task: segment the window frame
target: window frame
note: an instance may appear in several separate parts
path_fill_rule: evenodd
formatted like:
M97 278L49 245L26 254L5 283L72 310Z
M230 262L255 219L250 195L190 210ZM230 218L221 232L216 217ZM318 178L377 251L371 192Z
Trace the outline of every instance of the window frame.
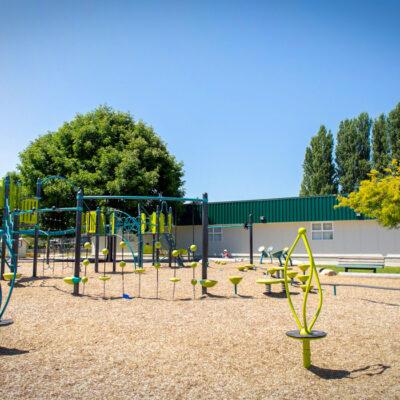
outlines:
M334 223L331 221L315 221L311 222L311 240L316 241L321 241L334 240ZM328 225L329 223L331 227L331 229L326 229L324 225ZM314 228L314 225L317 226L319 225L319 228ZM319 237L317 239L317 236L321 236ZM329 234L330 235L325 235L325 234ZM325 237L325 236L329 236L330 237ZM319 234L321 235L316 235Z
M222 242L223 240L223 228L221 227L209 227L208 232L209 242ZM218 237L221 239L216 240L216 237Z

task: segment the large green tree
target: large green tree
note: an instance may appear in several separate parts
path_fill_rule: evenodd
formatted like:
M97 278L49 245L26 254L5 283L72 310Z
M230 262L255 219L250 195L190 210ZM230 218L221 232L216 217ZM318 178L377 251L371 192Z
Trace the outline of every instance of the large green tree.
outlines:
M337 171L341 193L348 193L354 191L358 186L362 179L366 179L371 168L370 161L370 134L372 121L367 113L361 113L357 118L344 120L340 122L339 129L337 136L336 155L336 159Z
M20 155L19 171L23 185L27 187L31 193L35 193L36 180L53 174L65 177L77 187L83 188L86 194L116 194L183 196L183 167L168 151L166 145L151 127L142 122L136 122L129 113L116 111L106 106L101 106L93 111L85 114L79 114L69 122L64 123L57 131L44 134L31 143ZM49 205L68 205L75 194L68 185L59 180L45 188L45 202Z
M374 122L372 130L372 156L373 168L381 173L385 168L387 168L390 162L389 145L389 141L387 129L387 123L385 115L381 114Z
M335 194L337 192L337 186L335 172L335 168L333 162L333 137L331 132L326 130L325 126L322 125L316 135L311 140L310 144L306 149L305 158L303 164L303 180L301 185L300 196Z
M400 160L400 103L398 103L394 109L388 114L387 124L388 134L389 132L390 145L391 155L392 159Z

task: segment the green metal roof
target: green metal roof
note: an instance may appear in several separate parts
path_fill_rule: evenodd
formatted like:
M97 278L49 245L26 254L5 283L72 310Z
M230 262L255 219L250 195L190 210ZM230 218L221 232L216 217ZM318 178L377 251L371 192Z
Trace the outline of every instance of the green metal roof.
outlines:
M209 224L227 224L244 223L247 219L249 213L253 213L253 221L256 223L260 222L260 217L265 216L266 223L281 222L322 221L355 220L366 219L362 216L357 216L355 212L349 208L333 208L337 203L337 196L314 196L310 197L298 197L243 201L209 202Z
M214 202L209 202L209 225L223 225L242 224L247 221L249 213L253 213L253 223L259 223L261 217L264 217L266 223L300 222L307 221L328 221L351 220L360 220L369 219L362 215L358 216L353 210L347 207L341 208L333 208L338 203L336 195L328 196L295 197L253 200ZM178 219L178 225L191 225L193 220L196 225L201 224L201 206L188 204L183 206Z

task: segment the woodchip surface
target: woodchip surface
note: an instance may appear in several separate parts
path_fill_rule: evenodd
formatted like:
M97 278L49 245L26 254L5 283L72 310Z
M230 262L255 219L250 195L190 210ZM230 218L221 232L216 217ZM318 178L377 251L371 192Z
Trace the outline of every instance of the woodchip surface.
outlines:
M311 344L313 366L310 371L302 368L301 343L287 337L284 332L296 328L286 300L279 295L279 285L273 288L273 295L265 296L263 287L254 282L262 276L263 270L239 272L236 264L223 266L211 264L208 277L218 280L218 284L208 291L213 295L202 299L198 285L194 301L191 283L192 269L178 269L175 274L182 280L176 284L175 300L171 300L173 285L169 280L175 271L164 266L159 273L160 284L159 299L156 299L156 273L152 267L146 265L146 273L141 276L141 297L137 299L139 276L130 272L125 274L126 292L135 297L131 300L121 299L121 274L117 272L106 285L106 300L102 298L102 283L92 271L83 296L71 296L71 287L63 282L62 276L72 275L71 269L62 272L59 264L55 271L45 270L46 278L29 279L31 266L25 263L20 270L25 276L16 288L6 316L14 319L14 324L0 329L0 399L316 399L400 399L400 279L375 279L321 276L324 296L324 306L315 328L326 331L328 336ZM233 295L233 288L227 277L233 275L243 275L238 297ZM292 287L294 304L299 308L303 293L296 287ZM309 311L317 305L317 295L310 294ZM333 284L337 284L337 295L333 296ZM8 287L2 282L3 291Z

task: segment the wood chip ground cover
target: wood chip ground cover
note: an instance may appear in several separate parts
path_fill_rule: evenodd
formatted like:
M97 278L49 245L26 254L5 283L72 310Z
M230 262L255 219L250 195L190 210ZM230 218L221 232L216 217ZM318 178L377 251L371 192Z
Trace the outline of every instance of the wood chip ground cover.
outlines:
M400 290L390 290L363 288L358 285L400 289L399 280L334 277L321 277L324 291L324 306L316 327L329 333L327 338L312 343L312 368L309 372L302 367L301 344L286 337L285 332L296 328L285 298L279 297L279 285L273 287L274 295L264 295L264 286L255 283L262 275L263 270L239 272L236 264L223 266L211 264L208 277L218 280L218 284L208 291L213 295L202 299L197 285L196 300L192 299L192 269L178 269L175 274L182 279L176 285L175 300L172 300L172 284L169 280L175 273L165 266L160 269L160 298L156 300L156 271L147 264L145 274L141 276L141 298L137 298L139 275L128 272L125 276L126 292L135 297L132 301L121 299L121 274L108 273L112 278L106 285L106 300L102 299L102 282L90 271L84 297L71 296L71 287L63 282L62 276L71 275L72 269L62 272L59 264L54 272L46 270L46 277L30 281L31 265L23 263L21 268L24 278L15 290L7 315L15 320L14 324L0 329L0 399L290 399L297 398L342 399L400 399ZM239 296L235 297L228 276L243 275L244 279L238 286ZM298 307L302 297L300 289L293 287L293 300ZM310 310L317 305L317 295L310 295ZM333 296L333 283L337 284L337 296ZM340 286L341 282L355 286Z

